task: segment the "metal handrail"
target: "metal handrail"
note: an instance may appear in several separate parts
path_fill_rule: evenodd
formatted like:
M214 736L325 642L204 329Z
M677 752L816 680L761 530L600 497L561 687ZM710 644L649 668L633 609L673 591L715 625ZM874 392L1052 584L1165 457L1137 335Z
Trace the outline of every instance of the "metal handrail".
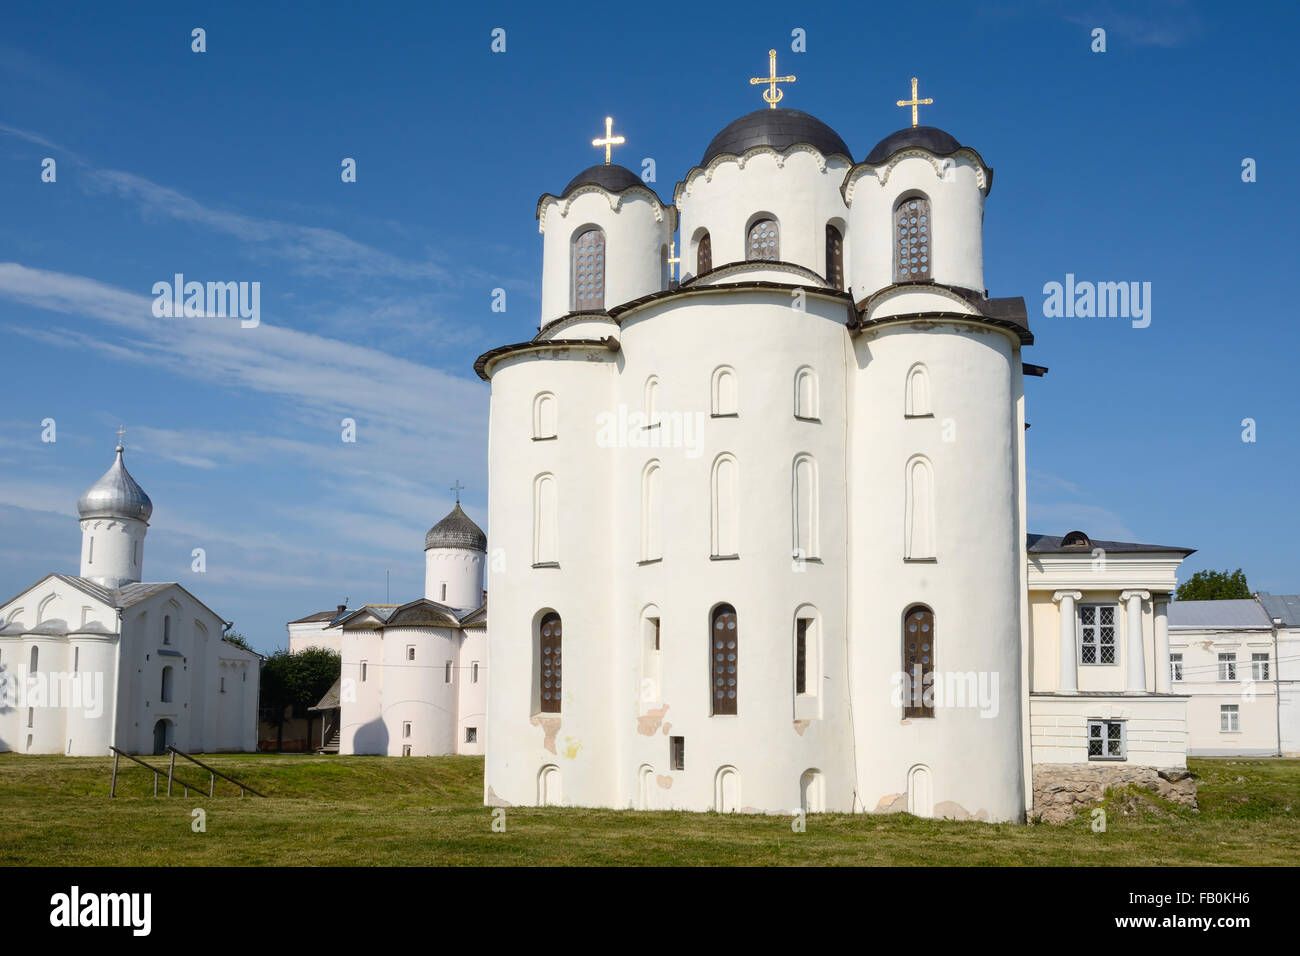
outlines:
M172 766L174 767L175 756L179 755L208 771L212 776L209 795L212 796L215 785L215 777L219 776L225 780L240 788L240 795L242 799L245 790L259 797L265 798L265 795L260 793L243 783L205 764L189 754L171 745L167 745L166 750L172 754Z
M158 778L163 771L150 765L133 755L114 746L110 746L114 759L110 792L110 797L115 799L115 790L118 771L119 757L124 756L154 773L154 796L158 796ZM182 784L186 796L188 796L188 790L192 788L200 793L200 788L187 782L174 777L174 757L168 771L168 782L167 795L171 796L173 779Z

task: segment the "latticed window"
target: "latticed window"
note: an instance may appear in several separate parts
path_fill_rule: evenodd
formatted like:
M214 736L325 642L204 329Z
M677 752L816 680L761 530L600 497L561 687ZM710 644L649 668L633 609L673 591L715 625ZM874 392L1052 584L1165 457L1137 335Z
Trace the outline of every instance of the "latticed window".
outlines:
M605 250L605 235L601 229L591 229L578 236L573 246L573 307L575 311L604 309Z
M826 229L826 277L832 288L842 291L845 287L844 281L843 252L843 236L835 226L827 224Z
M1081 605L1079 609L1080 643L1080 664L1113 664L1117 663L1116 648L1116 620L1117 608L1112 605Z
M809 619L797 618L795 689L797 694L806 694L807 656L808 652L807 643Z
M561 647L562 627L560 615L552 612L544 616L541 622L540 643L540 671L539 676L541 695L541 712L560 712L562 685Z
M764 219L756 222L749 228L746 259L751 260L779 260L779 241L778 226L775 220Z
M1221 705L1220 710L1220 732L1239 732L1240 728L1239 721L1239 705Z
M1219 672L1218 679L1221 681L1234 681L1237 679L1236 668L1236 657L1235 653L1218 653Z
M930 204L927 199L916 197L902 200L895 208L894 218L895 234L895 281L931 279L931 229Z
M1182 653L1171 653L1169 656L1171 682L1183 681L1183 657Z
M738 667L738 631L736 610L730 605L724 604L717 606L712 615L712 643L713 657L712 680L714 693L712 714L717 715L737 715Z
M1124 721L1089 720L1087 725L1088 729L1088 756L1090 760L1126 760L1126 737Z
M1270 679L1269 655L1266 653L1254 653L1252 656L1252 679L1258 681L1266 681Z
M712 260L711 237L706 231L700 239L697 248L697 261L696 274L698 275L706 273L712 269Z
M920 605L909 609L904 618L903 645L903 663L906 679L903 684L907 696L904 702L904 717L935 717L932 691L927 700L926 691L932 687L935 664L935 635L933 611L928 607Z

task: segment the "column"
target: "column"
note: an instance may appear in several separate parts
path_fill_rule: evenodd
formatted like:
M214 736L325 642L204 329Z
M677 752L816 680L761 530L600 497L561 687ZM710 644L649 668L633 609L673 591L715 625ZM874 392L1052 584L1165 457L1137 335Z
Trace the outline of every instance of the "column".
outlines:
M1119 599L1127 604L1127 639L1126 646L1127 668L1127 692L1146 692L1145 667L1145 660L1142 621L1142 602L1150 598L1149 591L1123 591Z
M1155 689L1157 693L1169 693L1171 689L1171 678L1169 656L1168 614L1169 596L1166 592L1154 595L1153 602L1154 632L1155 638Z
M1053 594L1053 601L1059 603L1059 669L1058 692L1072 693L1078 690L1077 673L1078 663L1076 602L1083 597L1080 591L1058 591Z

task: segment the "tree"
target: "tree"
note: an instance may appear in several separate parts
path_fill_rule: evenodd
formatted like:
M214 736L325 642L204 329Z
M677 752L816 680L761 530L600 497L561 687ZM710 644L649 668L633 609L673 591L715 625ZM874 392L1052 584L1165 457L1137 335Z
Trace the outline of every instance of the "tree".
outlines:
M306 715L308 722L308 741L311 737L312 714L306 709L317 703L341 675L341 656L337 651L321 648L308 648L293 654L287 649L279 649L262 662L260 685L262 705L270 710L277 729L277 751L281 749L285 711L292 706L295 715Z
M255 652L244 635L236 631L230 631L223 635L224 640L244 649Z
M1244 572L1239 567L1235 572L1203 570L1198 571L1188 580L1179 585L1175 597L1179 601L1208 600L1248 599L1252 596Z

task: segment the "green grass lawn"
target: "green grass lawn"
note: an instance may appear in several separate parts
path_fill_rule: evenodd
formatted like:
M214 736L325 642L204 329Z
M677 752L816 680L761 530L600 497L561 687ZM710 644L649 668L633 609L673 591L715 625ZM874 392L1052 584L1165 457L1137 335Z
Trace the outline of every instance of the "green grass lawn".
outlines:
M108 798L110 759L0 754L0 865L799 865L872 864L1015 865L1294 865L1300 858L1300 760L1204 759L1190 761L1201 782L1199 813L1117 793L1108 798L1107 833L1092 833L1086 814L1063 826L931 821L903 815L813 815L804 833L793 833L789 817L568 809L506 809L506 833L492 832L492 810L481 805L483 761L473 757L413 758L222 755L201 758L269 796L239 799L237 789L218 779L217 796L152 797L152 774L123 760L117 800ZM206 788L207 774L189 764L177 774ZM191 810L206 810L206 833L193 833Z

